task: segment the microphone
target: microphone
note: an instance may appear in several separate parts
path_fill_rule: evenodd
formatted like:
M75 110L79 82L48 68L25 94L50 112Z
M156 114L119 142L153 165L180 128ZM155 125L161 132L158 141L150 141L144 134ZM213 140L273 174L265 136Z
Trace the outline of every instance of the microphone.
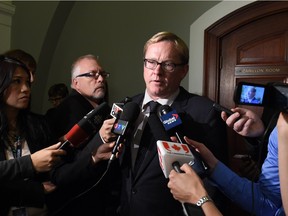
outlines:
M110 107L105 101L85 115L79 122L72 127L68 133L64 136L66 140L63 142L59 148L60 149L68 150L72 147L77 147L85 141L92 135L96 132L99 131L103 123L103 122L110 112Z
M183 143L184 143L182 140L181 136L182 137L176 129L178 129L176 128L182 124L182 123L181 119L175 110L173 109L168 105L163 105L159 107L158 111L158 115L166 131L171 135L176 135L178 142Z
M116 119L117 122L117 118L118 120L123 110L124 105L128 102L132 101L133 100L129 97L127 97L124 99L124 103L113 103L112 108L110 114L112 117Z
M179 116L177 112L168 105L162 105L158 110L158 114L163 125L166 131L169 135L175 135L179 143L183 144L185 143L183 139L184 136L180 133L180 126L182 125L182 121ZM194 160L188 164L195 170L198 175L202 178L205 176L208 169L208 166L204 163L200 154L193 148L190 149L187 144L187 147L191 150ZM174 163L173 166L174 169L180 171L180 161L177 162L179 163Z
M183 172L180 168L180 163L182 164L187 163L191 166L194 162L194 157L190 149L187 144L171 142L170 141L166 141L158 140L157 143L158 154L159 158L160 166L166 178L168 178L168 177L170 173L173 168L178 172Z
M118 135L117 139L113 148L111 158L110 156L110 161L114 160L116 158L116 154L118 151L119 144L123 142L129 131L136 120L137 119L140 112L140 108L138 104L134 102L128 102L124 105L123 110L118 120L117 118L113 126L112 131L114 134Z

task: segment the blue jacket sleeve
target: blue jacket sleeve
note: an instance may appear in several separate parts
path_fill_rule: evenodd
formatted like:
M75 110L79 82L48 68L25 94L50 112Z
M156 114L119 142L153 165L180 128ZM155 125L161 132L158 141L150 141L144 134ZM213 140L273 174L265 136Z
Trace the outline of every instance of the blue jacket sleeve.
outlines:
M257 215L266 216L275 214L282 204L281 200L280 187L279 177L278 172L278 148L277 131L278 130L274 129L271 134L269 140L268 149L268 153L266 158L263 164L260 176L259 181L254 183L247 179L239 176L219 161L210 177L211 179L224 194L234 202L240 206L245 210L249 212L253 212Z

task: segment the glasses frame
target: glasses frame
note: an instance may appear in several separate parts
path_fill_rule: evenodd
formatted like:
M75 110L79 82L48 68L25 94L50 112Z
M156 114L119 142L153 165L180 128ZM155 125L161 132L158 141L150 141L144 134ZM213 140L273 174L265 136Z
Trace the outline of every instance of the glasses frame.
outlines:
M161 62L161 63L155 60L149 59L145 59L147 58L143 59L144 63L144 66L148 69L155 70L159 64L161 67L161 69L167 72L171 73L175 71L176 67L183 66L187 64L183 63L178 64L167 61ZM153 61L154 65L155 63L154 67L149 68L148 66L147 68L147 62L149 62L150 60L151 65ZM165 67L168 63L173 69L171 71L166 69Z
M89 71L89 72L77 75L76 77L75 75L75 78L82 77L87 77L91 78L98 79L100 75L104 78L106 79L110 77L110 73L105 71Z

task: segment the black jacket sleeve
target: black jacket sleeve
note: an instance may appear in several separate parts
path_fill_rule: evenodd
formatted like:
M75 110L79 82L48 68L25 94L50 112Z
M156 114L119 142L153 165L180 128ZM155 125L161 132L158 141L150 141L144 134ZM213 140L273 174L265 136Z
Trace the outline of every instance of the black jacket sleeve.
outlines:
M22 157L10 160L0 161L0 182L6 182L10 181L17 180L34 177L35 172L33 166L30 154Z

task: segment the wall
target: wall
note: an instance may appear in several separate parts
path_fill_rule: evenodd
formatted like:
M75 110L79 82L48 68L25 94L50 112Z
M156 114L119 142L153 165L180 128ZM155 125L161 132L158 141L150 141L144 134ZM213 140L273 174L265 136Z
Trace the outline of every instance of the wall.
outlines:
M70 65L75 58L84 54L91 53L100 56L103 65L111 74L111 80L109 77L109 88L111 103L144 90L144 84L142 74L143 69L142 54L143 45L148 38L159 31L166 30L175 32L189 45L190 25L207 10L220 2L217 1L159 1L155 2L131 1L124 2L120 1L115 2L103 1L68 2L62 1L40 2L31 2L15 1L16 11L13 18L12 41L11 47L24 49L34 55L38 62L38 66L36 81L33 85L32 93L33 97L32 104L32 110L43 114L49 106L47 95L48 87L56 82L70 83ZM188 88L188 77L183 82L183 87Z
M203 86L204 78L203 74L204 68L203 69L204 55L204 33L205 29L212 25L214 23L235 10L248 4L254 1L249 1L224 1L216 5L212 8L207 11L202 15L191 25L190 30L191 33L190 38L190 59L189 63L190 67L189 80L189 91L202 95L203 93Z
M12 17L15 11L15 9L14 5L11 4L11 2L0 2L0 53L4 52L8 49L10 48L11 40L11 33Z

